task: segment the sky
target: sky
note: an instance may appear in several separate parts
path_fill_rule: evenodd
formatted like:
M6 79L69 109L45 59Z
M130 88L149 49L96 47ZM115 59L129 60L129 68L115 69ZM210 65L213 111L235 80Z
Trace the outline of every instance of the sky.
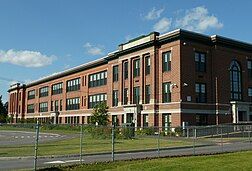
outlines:
M18 81L25 83L41 78L102 57L112 51L117 50L118 45L141 35L146 35L153 31L157 31L162 34L178 28L181 28L209 35L219 35L247 42L252 44L252 0L237 1L233 0L200 0L129 0L125 1L121 0L71 0L0 0L0 94L5 102L9 99L7 91L10 85Z

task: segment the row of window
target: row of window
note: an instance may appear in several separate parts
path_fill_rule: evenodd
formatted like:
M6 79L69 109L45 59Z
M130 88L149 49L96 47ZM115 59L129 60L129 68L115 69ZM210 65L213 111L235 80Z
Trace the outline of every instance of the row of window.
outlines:
M62 100L58 101L60 100L54 100L56 101L51 101L51 111L57 111L55 112L62 111Z
M101 71L103 72L99 72L94 74L89 75L89 87L95 87L105 85L107 84L107 71Z
M102 102L105 102L106 104L107 98L107 94L103 93L102 94L98 94L92 95L89 96L89 101L88 108L93 108L98 104Z
M78 79L75 79L67 81L67 92L80 90L80 78L76 78ZM63 83L58 83L53 85L52 86L52 95L59 94L61 94L63 91ZM48 86L44 87L43 87L39 89L39 97L44 97L48 96L49 88ZM35 90L30 90L32 91L28 91L28 100L30 99L34 99L35 97Z
M80 90L80 78L75 78L77 79L74 79L67 81L67 92Z
M39 112L48 112L48 103L46 102L41 102L43 103L39 103Z
M61 83L63 82L52 85L52 95L59 94L61 94L63 91L63 83Z
M80 98L70 98L66 100L66 110L76 110L80 109Z
M43 87L39 89L39 97L44 97L48 96L48 86L44 87Z
M105 85L107 84L107 71L103 71L101 72L89 75L89 87L95 87ZM80 78L78 78L71 80L67 81L67 92L80 90ZM170 71L171 69L171 52L167 52L163 53L163 71ZM133 62L133 76L136 77L140 76L140 59L135 59ZM52 95L59 94L63 93L63 82L52 85ZM146 75L150 74L150 56L146 56L145 59L145 73ZM43 97L48 96L49 87L47 85L46 87L40 88L39 91L39 97ZM115 82L119 80L119 70L118 66L114 66L113 69L113 81ZM128 62L124 62L124 78L127 79L128 77ZM34 99L35 97L35 90L32 90L28 92L28 99Z

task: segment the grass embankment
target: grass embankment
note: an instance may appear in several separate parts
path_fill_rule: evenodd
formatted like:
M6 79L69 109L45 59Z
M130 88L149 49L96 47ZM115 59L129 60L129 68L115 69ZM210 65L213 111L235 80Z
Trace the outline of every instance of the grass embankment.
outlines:
M248 151L246 152L240 152L224 154L217 155L203 156L182 157L170 158L148 159L142 160L124 161L120 161L105 163L91 164L87 164L74 166L43 169L43 171L50 171L54 170L59 171L78 171L85 170L100 171L104 170L109 171L128 171L132 170L137 171L147 170L149 171L153 170L154 171L159 170L163 171L170 170L184 170L182 171L189 170L226 170L230 171L243 170L252 170L252 151Z

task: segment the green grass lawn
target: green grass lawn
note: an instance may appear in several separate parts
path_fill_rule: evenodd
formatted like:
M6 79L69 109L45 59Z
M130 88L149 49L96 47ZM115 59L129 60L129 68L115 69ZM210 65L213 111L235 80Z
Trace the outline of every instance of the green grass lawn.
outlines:
M80 154L80 131L79 126L73 126L63 125L63 126L50 129L50 126L42 126L40 132L52 133L56 133L62 135L66 135L76 137L70 139L49 141L41 143L39 143L38 150L38 156L64 155L75 154ZM115 152L124 151L134 150L153 149L158 149L158 136L140 136L140 135L133 139L115 139ZM90 134L84 132L83 145L83 154L98 153L107 152L111 152L112 146L111 142L111 138L103 139L92 138ZM34 155L34 144L26 145L19 144L21 145L0 145L0 157L28 156ZM185 146L189 146L193 144L192 141L186 139L182 140L183 139L165 137L161 137L159 142L160 148L174 147ZM12 125L5 125L0 127L0 132L1 130L18 131L24 131L35 132L34 124L27 125L16 127ZM16 138L12 141L18 141Z
M172 158L146 159L144 160L122 161L117 161L113 163L111 162L107 163L89 164L74 166L45 169L43 169L44 171L48 170L49 171L53 170L64 171L79 171L83 170L88 171L104 171L102 170L111 171L140 171L144 170L153 171L179 170L177 171L184 170L182 171L193 170L218 170L223 171L227 170L230 171L235 170L233 171L240 170L252 170L252 151L245 152L240 152L224 154L219 155L203 156L182 157Z
M79 154L80 150L80 138L73 138L69 139L44 143L39 144L38 151L38 156L60 155L75 154ZM156 137L148 137L142 136L144 137L140 137L133 139L115 139L115 152L131 150L152 149L156 149L158 146L158 141ZM90 137L85 136L83 140L83 154L93 153L110 152L112 148L111 139L97 139ZM34 153L34 145L20 145L16 146L10 145L8 146L0 146L0 157L13 156L32 156ZM164 139L160 139L160 148L169 147L174 147L192 145L192 142L190 141L175 139L171 139L168 138Z

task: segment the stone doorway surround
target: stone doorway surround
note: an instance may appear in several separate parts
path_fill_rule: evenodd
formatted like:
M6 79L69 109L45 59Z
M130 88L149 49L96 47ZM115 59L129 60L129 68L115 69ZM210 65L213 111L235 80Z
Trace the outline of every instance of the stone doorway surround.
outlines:
M251 114L252 116L252 111L251 113L250 108L252 108L252 103L246 102L235 101L231 101L230 104L231 104L232 112L233 119L233 123L239 123L239 112L244 112L243 118L243 122L249 121L250 117Z

